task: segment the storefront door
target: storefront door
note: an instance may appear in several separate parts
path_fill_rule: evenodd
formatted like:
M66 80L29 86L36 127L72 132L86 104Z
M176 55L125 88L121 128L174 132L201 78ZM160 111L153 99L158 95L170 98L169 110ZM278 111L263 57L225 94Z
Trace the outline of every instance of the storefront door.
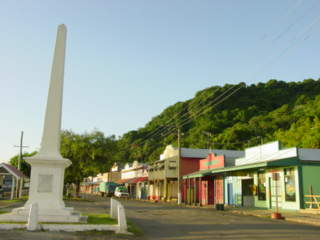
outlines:
M277 200L278 202L278 207L281 208L282 204L281 205L282 200L281 187L280 175L277 176L279 177L273 178L275 177L270 178L270 189L269 187L270 195L270 207L272 208L276 208L277 204Z
M245 207L253 207L254 205L253 187L253 179L243 179L242 182L242 205Z
M222 204L224 203L223 198L223 178L221 177L217 177L214 181L215 185L214 190L215 194L214 199L214 204Z
M227 189L228 203L226 204L230 205L234 205L233 192L233 185L232 183L228 183L227 185Z
M208 203L208 181L201 181L201 205L207 205Z

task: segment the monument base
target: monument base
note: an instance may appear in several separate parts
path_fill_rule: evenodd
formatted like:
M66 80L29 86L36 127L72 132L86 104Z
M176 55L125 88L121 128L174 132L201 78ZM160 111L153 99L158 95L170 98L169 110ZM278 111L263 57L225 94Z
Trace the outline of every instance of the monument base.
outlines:
M39 210L39 214L38 216L39 222L74 222L72 223L81 222L86 222L86 217L82 216L79 212L74 211L74 210L75 209L66 207L67 208L59 209L43 209ZM0 221L17 222L27 222L29 214L30 209L29 208L21 207L22 208L17 208L13 209L11 213L5 214L1 214L0 217Z
M73 208L65 207L63 200L63 192L64 174L65 168L71 164L70 160L62 158L59 153L51 155L44 155L40 153L25 160L31 165L31 177L29 193L29 198L23 207L13 209L11 213L0 215L0 221L22 222L27 221L31 205L35 203L39 206L38 214L38 218L40 222L86 222L86 217L82 217L79 212L75 212Z

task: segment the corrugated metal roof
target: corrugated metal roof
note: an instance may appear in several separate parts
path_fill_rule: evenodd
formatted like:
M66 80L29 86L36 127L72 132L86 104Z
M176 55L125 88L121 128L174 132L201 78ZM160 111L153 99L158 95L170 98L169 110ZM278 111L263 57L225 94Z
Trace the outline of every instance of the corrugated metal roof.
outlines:
M206 158L210 153L214 153L217 155L225 155L225 157L232 158L240 157L244 156L244 151L232 150L214 149L201 149L185 148L181 148L181 155L182 157L199 158Z
M4 168L10 173L16 177L21 178L27 178L22 172L13 166L9 164L5 163L0 163L0 168L2 167Z

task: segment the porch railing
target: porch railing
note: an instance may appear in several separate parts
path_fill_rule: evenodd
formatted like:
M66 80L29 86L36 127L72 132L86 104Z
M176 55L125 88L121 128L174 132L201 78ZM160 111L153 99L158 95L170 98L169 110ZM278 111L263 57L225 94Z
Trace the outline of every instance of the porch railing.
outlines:
M311 209L320 209L320 195L304 195L305 199L306 199L305 204L310 206L308 207Z

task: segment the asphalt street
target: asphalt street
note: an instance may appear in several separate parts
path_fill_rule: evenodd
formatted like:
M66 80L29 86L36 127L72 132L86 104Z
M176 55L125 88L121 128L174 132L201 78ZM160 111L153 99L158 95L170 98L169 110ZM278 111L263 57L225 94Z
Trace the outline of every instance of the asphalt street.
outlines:
M281 220L273 220L266 218L261 218L250 216L239 215L212 209L180 207L174 204L154 203L130 200L123 201L128 219L144 232L142 236L120 236L112 233L94 232L76 233L54 232L29 232L20 230L18 231L0 231L0 239L17 240L53 240L68 239L73 240L94 239L92 240L119 239L123 239L134 240L139 239L144 240L148 239L153 240L157 239L166 240L183 240L226 239L286 239L290 240L299 239L320 239L320 227L292 223ZM100 199L94 202L78 201L68 202L67 204L84 213L100 213L109 211L109 199Z

